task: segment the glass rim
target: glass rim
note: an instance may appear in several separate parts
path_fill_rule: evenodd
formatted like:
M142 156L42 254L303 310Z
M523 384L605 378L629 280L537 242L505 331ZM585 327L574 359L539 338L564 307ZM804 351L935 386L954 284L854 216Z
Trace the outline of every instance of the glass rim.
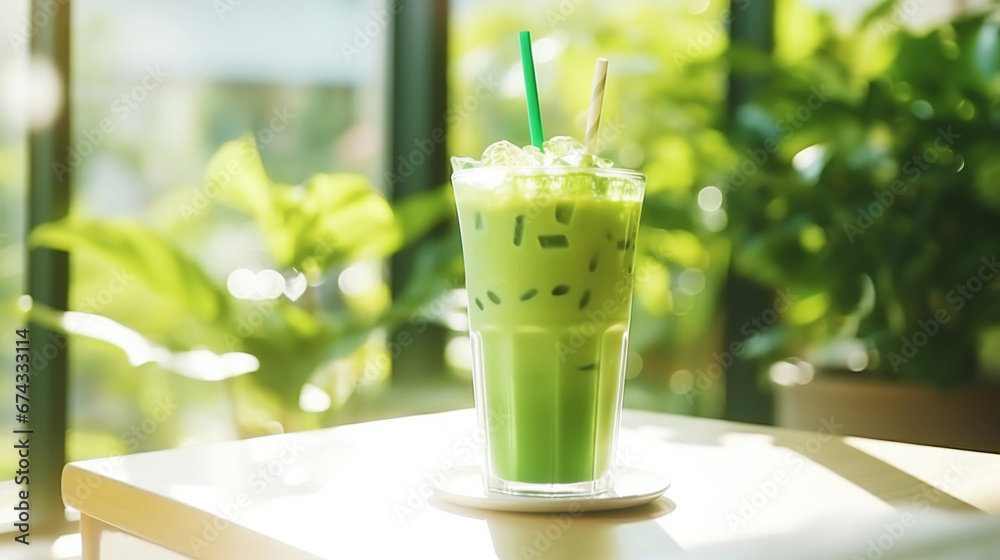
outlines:
M502 172L524 176L543 175L564 175L574 173L587 173L599 176L639 179L646 180L647 176L638 171L624 168L577 167L563 166L513 166L505 167L498 166L494 167L479 167L460 170L452 173L452 180L482 172Z

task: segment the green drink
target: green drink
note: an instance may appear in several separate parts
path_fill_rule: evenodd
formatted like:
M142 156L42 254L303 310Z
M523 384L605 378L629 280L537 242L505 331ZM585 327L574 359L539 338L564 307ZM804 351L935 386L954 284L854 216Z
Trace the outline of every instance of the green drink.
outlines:
M486 486L493 491L554 495L591 494L605 491L611 469L621 407L630 314L635 245L645 178L637 173L613 168L543 167L483 167L455 172L453 180L461 227L474 361L474 386L478 413L487 437Z

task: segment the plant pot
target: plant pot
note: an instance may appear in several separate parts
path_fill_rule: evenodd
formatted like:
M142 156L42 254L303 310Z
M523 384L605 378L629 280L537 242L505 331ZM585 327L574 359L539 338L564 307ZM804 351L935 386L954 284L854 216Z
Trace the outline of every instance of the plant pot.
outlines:
M857 374L818 371L816 377L807 384L776 385L776 421L779 426L814 431L832 419L844 428L837 435L850 435L931 445L1000 453L1000 385L981 383L963 386L947 392L940 392L928 387L908 383L872 380Z

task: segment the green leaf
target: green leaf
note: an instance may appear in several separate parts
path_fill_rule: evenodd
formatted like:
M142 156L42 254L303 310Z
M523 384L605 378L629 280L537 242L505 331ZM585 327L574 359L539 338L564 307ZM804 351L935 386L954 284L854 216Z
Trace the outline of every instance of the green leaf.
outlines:
M409 196L395 204L396 219L400 232L402 244L407 245L421 238L431 230L448 218L456 214L451 186L446 185L437 189L427 192Z
M219 197L223 201L245 212L262 224L270 224L274 218L273 208L272 185L265 171L252 134L222 145L211 159L206 169L204 195L210 198Z
M304 196L299 206L301 214L301 232L296 236L297 244L293 264L305 268L324 268L333 264L365 258L380 258L396 250L401 244L400 233L391 207L384 197L372 188L368 180L362 175L343 173L316 174L306 182Z
M456 227L449 234L430 239L417 246L413 268L401 293L394 299L392 307L381 321L382 326L391 325L407 319L445 291L463 286L462 280L463 269L460 237Z
M896 0L883 0L871 8L859 21L857 25L858 29L864 29L871 25L882 23L891 18L893 10L896 6ZM893 29L897 29L898 25L893 24Z
M370 336L372 325L356 321L348 321L337 324L320 324L312 322L310 317L291 305L282 316L285 323L283 330L260 329L244 341L245 350L258 358L261 367L252 373L248 376L291 407L297 404L301 388L318 370L330 364L332 360L344 357L362 345Z
M189 313L204 320L214 320L225 313L227 304L226 295L205 273L200 265L184 254L168 240L140 224L94 220L67 219L57 222L44 224L36 228L29 237L30 244L69 252L91 252L112 263L121 283L126 283L134 278Z

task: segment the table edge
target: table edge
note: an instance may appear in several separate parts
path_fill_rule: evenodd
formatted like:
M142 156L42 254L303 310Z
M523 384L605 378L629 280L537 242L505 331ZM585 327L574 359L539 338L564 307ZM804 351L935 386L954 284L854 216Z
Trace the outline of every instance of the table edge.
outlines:
M262 553L269 557L297 560L316 560L320 557L247 527L238 522L149 491L85 468L77 463L69 463L63 469L61 479L61 494L64 504L100 521L189 558L212 560L230 560L236 554ZM197 535L206 546L200 550L194 550L191 540ZM85 487L89 492L83 499L72 491ZM216 537L206 541L204 530L215 530Z

